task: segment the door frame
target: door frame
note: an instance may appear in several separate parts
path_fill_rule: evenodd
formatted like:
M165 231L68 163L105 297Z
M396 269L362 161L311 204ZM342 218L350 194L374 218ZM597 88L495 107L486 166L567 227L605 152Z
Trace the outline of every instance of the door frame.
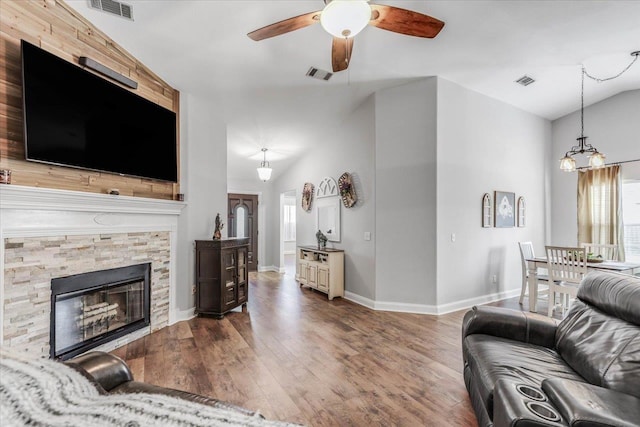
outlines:
M257 271L260 272L268 270L264 264L265 254L265 240L264 221L265 215L262 192L252 191L248 191L228 189L227 192L227 204L228 202L228 194L233 194L256 195L258 196L257 222L258 234L258 256L256 260L258 266Z
M293 206L297 206L297 191L295 189L291 189L280 193L279 202L279 226L280 230L279 237L279 273L286 273L286 268L284 258L285 245L284 242L284 212L285 198L288 193L293 193L293 196L296 200ZM296 225L298 220L297 215L297 208L296 211ZM294 269L294 275L297 270L297 264ZM297 247L297 234L296 236L296 249Z

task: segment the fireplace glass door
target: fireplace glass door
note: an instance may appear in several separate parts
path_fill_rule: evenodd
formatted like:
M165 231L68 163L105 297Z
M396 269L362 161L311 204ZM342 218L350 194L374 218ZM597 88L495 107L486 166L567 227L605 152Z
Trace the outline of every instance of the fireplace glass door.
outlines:
M55 348L56 354L63 353L81 344L107 333L112 332L138 321L144 321L144 280L108 287L102 287L59 295L55 302Z

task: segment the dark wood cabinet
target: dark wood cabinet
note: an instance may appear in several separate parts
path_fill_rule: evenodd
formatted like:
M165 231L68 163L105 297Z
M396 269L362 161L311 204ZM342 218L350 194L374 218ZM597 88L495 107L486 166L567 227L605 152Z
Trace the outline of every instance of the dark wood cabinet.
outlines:
M199 315L208 315L221 318L229 311L241 305L245 307L248 300L248 272L247 257L249 246L249 238L230 238L221 240L196 240L196 303L195 312Z

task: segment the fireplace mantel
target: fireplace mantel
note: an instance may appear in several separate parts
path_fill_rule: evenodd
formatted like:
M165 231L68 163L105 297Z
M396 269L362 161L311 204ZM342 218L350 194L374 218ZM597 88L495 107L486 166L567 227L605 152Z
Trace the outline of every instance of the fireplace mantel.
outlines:
M30 245L43 248L37 253L29 252L29 265L36 263L39 267L34 267L37 273L39 268L64 270L71 274L81 273L86 263L88 270L96 269L99 263L102 268L117 267L118 259L124 257L126 264L147 256L155 259L156 277L163 276L160 294L152 300L152 306L160 307L161 315L154 317L153 311L151 328L174 323L180 315L176 306L176 274L178 230L178 223L181 212L186 206L186 202L63 190L12 185L0 185L0 345L6 340L3 334L12 325L8 321L9 310L13 310L13 301L22 301L15 294L17 288L10 272L16 269L16 264L5 264L6 244L13 248L16 242L28 241ZM49 242L59 242L61 238L73 245L80 241L83 248L92 246L95 241L99 241L98 247L109 252L105 247L112 238L114 242L129 242L130 252L121 254L122 246L106 255L102 253L96 258L82 259L83 250L79 250L72 266L55 265L57 257L50 255ZM166 245L159 253L166 254L166 258L156 259L158 252L156 244ZM146 249L145 244L152 245L151 252L138 252ZM140 236L148 240L139 244L135 240ZM44 316L49 308L45 307L38 312ZM39 297L43 292L38 291L28 293ZM41 283L34 283L35 288L40 290ZM111 266L110 256L114 258Z
M117 213L139 213L146 214L179 215L182 209L186 206L186 202L117 195L112 195L75 191L13 185L0 185L0 209L48 210Z

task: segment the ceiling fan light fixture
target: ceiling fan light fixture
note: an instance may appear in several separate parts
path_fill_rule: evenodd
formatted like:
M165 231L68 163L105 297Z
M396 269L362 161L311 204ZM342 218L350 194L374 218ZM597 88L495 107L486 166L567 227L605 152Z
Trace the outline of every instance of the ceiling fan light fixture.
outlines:
M320 21L323 28L330 34L335 37L342 38L348 38L353 37L365 28L371 19L371 7L366 0L333 0L325 6L321 14Z
M261 150L263 153L263 160L261 163L260 167L257 168L257 172L260 180L264 181L264 182L268 181L271 177L272 172L272 168L270 166L269 162L266 161L266 154L267 148L262 148Z

